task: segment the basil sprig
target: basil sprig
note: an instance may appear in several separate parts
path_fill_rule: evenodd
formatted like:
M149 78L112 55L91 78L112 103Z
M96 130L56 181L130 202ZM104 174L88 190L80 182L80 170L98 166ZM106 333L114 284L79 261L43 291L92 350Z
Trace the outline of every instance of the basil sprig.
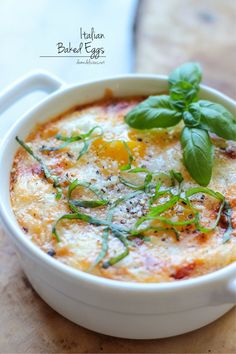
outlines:
M125 116L126 123L133 128L138 129L169 128L176 125L182 120L185 126L181 135L181 142L183 153L183 161L188 171L194 180L199 184L203 186L207 186L211 180L214 158L214 148L209 133L213 133L222 138L236 141L236 121L232 113L228 111L225 107L217 103L198 99L199 86L202 78L202 73L199 64L195 63L186 63L171 72L168 79L169 85L169 95L151 96L139 104Z

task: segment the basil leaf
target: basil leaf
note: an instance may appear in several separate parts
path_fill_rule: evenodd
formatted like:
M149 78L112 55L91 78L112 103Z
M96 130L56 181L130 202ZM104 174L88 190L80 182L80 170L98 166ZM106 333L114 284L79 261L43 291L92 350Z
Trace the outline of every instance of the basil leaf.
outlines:
M223 138L228 140L232 140L236 141L236 120L233 116L231 112L230 112L225 108L222 105L205 100L201 100L197 102L192 104L191 104L189 108L193 115L193 116L197 116L200 112L201 119L200 117L202 127L209 130L219 136Z
M172 101L176 101L175 104L179 109L183 109L186 105L186 103L193 101L197 94L199 89L199 84L201 80L202 76L201 69L198 63L186 63L171 72L168 78L171 97Z
M207 131L202 129L185 127L182 132L181 138L181 142L183 150L184 163L187 169L194 180L199 184L206 187L209 183L212 175L212 171L214 155L214 149Z
M161 95L159 96L150 96L149 98L142 102L133 109L125 116L125 120L127 124L134 128L139 129L164 128L173 126L179 123L182 117L180 112L174 107L171 101L169 96L165 95Z
M182 110L186 107L188 103L192 102L197 95L199 88L198 86L195 86L187 82L182 81L175 84L174 83L170 89L170 96L172 100L173 104L177 109Z
M196 127L200 125L200 114L197 114L197 111L196 114L193 114L188 111L185 111L183 114L183 119L186 126L191 127Z
M197 63L191 62L187 62L189 63L185 63L172 71L169 76L169 85L173 85L179 82L187 82L193 85L197 85L200 83L202 76L201 68L199 64Z

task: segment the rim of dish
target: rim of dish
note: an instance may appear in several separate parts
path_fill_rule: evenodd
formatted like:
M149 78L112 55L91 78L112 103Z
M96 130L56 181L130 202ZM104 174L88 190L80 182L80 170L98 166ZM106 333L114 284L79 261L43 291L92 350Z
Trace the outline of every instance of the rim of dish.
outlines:
M152 283L138 282L131 282L111 279L94 275L67 265L54 258L50 257L30 240L25 235L17 223L16 219L9 214L3 200L0 198L0 216L5 227L14 239L14 242L20 244L27 251L37 258L37 261L41 261L62 274L80 281L86 282L98 286L104 286L116 289L124 289L132 291L141 291L145 292L175 290L194 287L210 283L216 280L220 281L230 275L230 278L234 279L233 275L236 270L236 261L222 268L207 274L193 278L180 280L171 282ZM118 80L139 79L151 79L167 82L167 76L162 75L142 74L129 74L123 75L115 76L99 80L84 82L72 85L64 84L56 91L48 96L30 109L18 119L8 131L2 141L1 145L0 160L4 157L7 146L12 142L10 138L18 125L32 119L34 113L48 103L51 99L57 99L62 96L67 92L72 91L77 88L102 83L107 83ZM210 93L219 98L219 97L236 107L236 102L232 99L219 91L205 85L200 85L200 88L203 93ZM0 183L0 192L2 187Z

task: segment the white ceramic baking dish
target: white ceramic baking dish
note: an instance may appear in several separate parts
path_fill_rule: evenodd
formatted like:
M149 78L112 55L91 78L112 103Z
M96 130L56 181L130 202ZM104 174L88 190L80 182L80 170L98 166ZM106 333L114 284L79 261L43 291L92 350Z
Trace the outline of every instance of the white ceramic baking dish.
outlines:
M232 308L236 302L236 262L213 273L193 279L177 281L172 283L150 284L144 284L121 282L98 277L82 272L66 266L44 253L26 238L18 225L11 209L9 193L9 177L13 159L18 147L14 136L26 137L36 123L45 121L65 111L69 108L79 104L91 102L103 97L104 91L108 88L112 90L115 96L138 95L148 95L158 93L167 89L167 77L152 75L129 75L82 84L69 86L47 73L38 72L33 73L17 82L3 92L0 96L0 111L4 110L22 96L36 89L41 89L47 92L54 92L20 118L16 117L16 122L4 138L1 144L0 155L0 214L3 226L10 238L16 246L22 267L33 287L44 300L59 313L77 324L98 332L119 337L143 339L168 337L191 331L212 322ZM236 105L234 101L220 93L205 86L201 86L200 97L224 104L228 109L235 113Z

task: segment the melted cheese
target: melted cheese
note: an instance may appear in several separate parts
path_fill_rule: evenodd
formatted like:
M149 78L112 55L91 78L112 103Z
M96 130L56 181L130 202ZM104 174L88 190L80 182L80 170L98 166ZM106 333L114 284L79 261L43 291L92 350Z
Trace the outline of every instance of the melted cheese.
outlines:
M128 154L123 142L126 141L134 158L133 166L145 168L167 174L172 169L179 171L183 174L185 180L183 185L184 189L195 185L182 163L182 154L179 141L180 133L180 126L166 130L157 130L140 132L130 128L124 122L124 115L143 98L109 99L86 106L77 108L48 123L39 126L29 135L27 142L42 159L49 169L63 181L63 197L57 201L55 197L56 189L46 181L38 163L26 152L21 148L16 154L11 179L11 196L12 206L19 224L30 239L46 252L55 251L55 258L68 265L84 271L90 270L93 274L113 279L140 282L162 282L194 277L214 271L236 260L236 231L233 231L229 242L223 244L222 240L225 228L221 222L213 232L205 234L196 230L192 227L178 227L180 234L179 242L171 231L155 232L148 232L149 242L135 237L129 245L129 255L118 263L105 269L99 264L95 268L91 268L101 249L102 241L103 227L93 225L77 220L64 220L57 226L61 241L57 242L52 235L52 225L64 214L69 212L66 196L69 181L76 179L90 182L104 194L104 198L112 201L131 192L130 188L119 182L120 168L128 163ZM213 177L209 187L224 194L233 209L232 222L236 226L236 159L229 158L221 148L222 140L214 137L216 148ZM120 205L115 211L113 222L131 229L139 217L148 212L148 202L146 193L141 194ZM54 138L56 134L69 136L87 132L96 125L102 126L104 134L93 141L87 153L77 162L77 157L84 144L78 141L58 151L40 152L42 146L55 146L60 143ZM216 200L206 196L204 200L196 200L197 206L201 211L203 223L211 223L215 217L219 206ZM174 221L187 219L189 211L180 203L165 214ZM123 244L110 233L109 240L109 248L105 260L123 251ZM90 209L81 208L83 212L102 219L106 219L107 207ZM87 189L79 188L73 192L73 198L93 199ZM124 175L134 183L143 183L139 173L129 177L125 171ZM236 144L230 143L228 148L236 149ZM158 202L166 202L165 198Z

